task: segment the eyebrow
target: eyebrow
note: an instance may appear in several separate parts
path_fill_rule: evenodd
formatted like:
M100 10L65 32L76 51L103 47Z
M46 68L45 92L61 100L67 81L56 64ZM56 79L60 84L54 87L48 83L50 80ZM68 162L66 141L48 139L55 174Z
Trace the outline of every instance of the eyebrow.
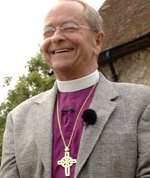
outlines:
M43 30L51 26L53 26L53 25L49 23L49 24L44 25Z
M50 24L44 25L42 32L43 30L43 36L45 34L50 26L52 26L52 24L48 23Z
M63 21L60 25L60 26L64 24L69 22L78 24L78 22L74 20L67 20ZM55 26L51 23L47 23L49 24L44 25L44 28L52 26ZM56 24L56 26L57 26L57 25Z

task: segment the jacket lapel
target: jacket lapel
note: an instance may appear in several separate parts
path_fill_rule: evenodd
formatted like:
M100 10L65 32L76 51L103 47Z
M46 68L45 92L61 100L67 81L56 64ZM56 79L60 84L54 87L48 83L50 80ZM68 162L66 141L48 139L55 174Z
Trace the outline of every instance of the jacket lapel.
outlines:
M83 132L81 139L79 153L78 152L77 164L75 173L75 177L77 177L80 171L81 170L92 151L97 142L101 135L106 123L108 122L108 118L109 119L111 114L114 110L116 106L116 104L114 101L117 97L118 95L116 91L114 89L112 85L112 83L107 80L100 74L100 80L95 93L94 97L90 106L90 108L94 109L96 111L97 115L97 120L95 125L85 126Z
M50 177L51 173L51 162L52 144L52 122L53 112L55 101L57 89L55 85L54 86L51 90L44 94L43 98L40 97L40 100L37 100L36 114L32 117L35 117L35 129L34 131L35 135L35 139L40 158L44 166L45 171L46 171L45 175L49 177Z

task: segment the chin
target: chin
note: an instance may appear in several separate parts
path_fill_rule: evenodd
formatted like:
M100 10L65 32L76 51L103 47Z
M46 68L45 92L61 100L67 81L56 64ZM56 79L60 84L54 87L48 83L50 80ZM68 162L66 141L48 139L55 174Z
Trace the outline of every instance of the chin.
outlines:
M72 61L66 60L67 61L61 60L63 61L58 60L60 61L56 61L52 63L51 64L51 68L53 68L53 69L58 71L61 70L71 70L73 67L74 66Z

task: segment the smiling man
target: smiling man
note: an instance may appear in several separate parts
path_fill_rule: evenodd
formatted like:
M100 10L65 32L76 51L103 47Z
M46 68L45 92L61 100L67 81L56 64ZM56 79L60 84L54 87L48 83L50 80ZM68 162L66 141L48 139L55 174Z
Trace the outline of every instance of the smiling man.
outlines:
M96 14L98 19L96 19L97 23L101 23L101 24L97 24L98 27L89 26L90 24L94 25L91 16L91 22L87 23L89 22L85 19L86 14L83 16L84 6L77 2L72 1L70 2L62 2L57 5L49 12L45 19L44 34L44 41L43 48L46 60L50 67L54 70L56 75L59 80L71 80L79 78L87 75L91 73L97 69L97 57L100 51L102 43L103 34L102 30L102 21L100 17Z
M114 83L107 80L97 69L97 61L98 55L101 51L104 33L103 30L102 19L96 11L88 5L78 0L61 0L48 13L44 21L42 50L45 60L56 76L56 81L53 88L30 99L22 103L9 113L6 124L4 136L2 160L0 172L0 178L98 178L150 178L150 88L142 85L129 84L125 83Z

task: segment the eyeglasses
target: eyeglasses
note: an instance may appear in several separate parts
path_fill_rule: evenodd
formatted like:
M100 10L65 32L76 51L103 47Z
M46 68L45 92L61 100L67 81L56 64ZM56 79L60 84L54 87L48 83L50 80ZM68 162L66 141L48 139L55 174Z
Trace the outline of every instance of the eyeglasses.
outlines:
M82 29L92 30L91 28L85 25L80 25L74 22L66 22L61 25L59 26L54 27L56 26L47 25L44 29L43 37L44 35L44 37L48 36L49 37L53 36L54 33L58 30L64 34L67 34L77 32L79 29L84 28Z

